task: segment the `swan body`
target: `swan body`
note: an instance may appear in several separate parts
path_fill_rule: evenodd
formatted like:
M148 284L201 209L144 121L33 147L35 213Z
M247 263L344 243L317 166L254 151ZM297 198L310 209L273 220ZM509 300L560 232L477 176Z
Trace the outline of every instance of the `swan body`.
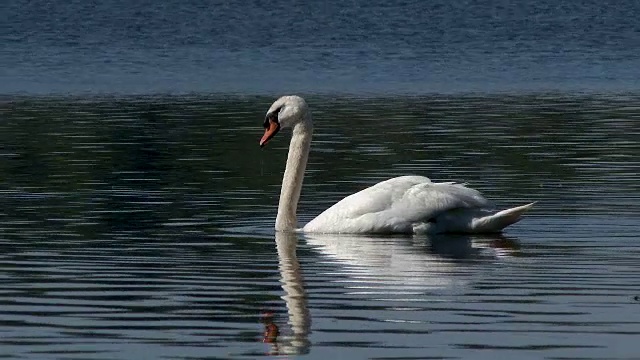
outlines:
M402 176L383 181L361 191L346 197L317 216L298 231L313 233L385 234L396 233L414 234L421 233L486 233L499 232L507 226L520 220L522 214L532 207L533 203L497 212L493 211L488 201L479 192L464 185L451 182L435 183L423 176ZM296 213L313 132L313 125L310 112L304 99L297 96L284 96L275 101L267 113L264 123L265 133L259 143L262 147L282 128L292 128L293 132L283 179L275 228L278 231L295 231L297 226Z

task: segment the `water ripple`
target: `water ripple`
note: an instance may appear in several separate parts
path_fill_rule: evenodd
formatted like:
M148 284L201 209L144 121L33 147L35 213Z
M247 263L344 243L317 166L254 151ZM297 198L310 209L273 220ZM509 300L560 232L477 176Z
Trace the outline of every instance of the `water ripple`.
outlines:
M537 199L535 210L501 237L364 237L276 234L272 231L288 136L276 137L267 152L257 147L263 113L272 99L193 97L177 98L13 99L0 127L0 271L0 345L8 357L84 359L143 358L252 358L271 355L343 356L353 358L467 358L471 357L590 358L634 358L640 323L639 311L638 218L637 96L541 96L519 97L432 97L401 99L333 99L309 97L318 127L299 209L301 222L309 219L345 195L390 176L411 173L427 175L435 180L468 182L501 206Z

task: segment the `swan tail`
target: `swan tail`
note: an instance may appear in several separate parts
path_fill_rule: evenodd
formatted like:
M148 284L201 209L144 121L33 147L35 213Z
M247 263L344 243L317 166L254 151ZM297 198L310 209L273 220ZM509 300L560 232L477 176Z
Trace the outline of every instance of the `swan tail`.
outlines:
M496 232L500 232L506 227L519 221L524 213L531 209L536 202L533 202L528 204L504 210L498 212L484 217L474 219L472 223L472 232L483 233Z

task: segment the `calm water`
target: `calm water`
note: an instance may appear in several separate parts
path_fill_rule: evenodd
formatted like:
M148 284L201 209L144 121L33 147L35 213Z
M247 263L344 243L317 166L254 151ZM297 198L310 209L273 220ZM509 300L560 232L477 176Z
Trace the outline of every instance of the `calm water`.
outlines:
M251 358L272 354L307 354L309 358L406 358L631 359L640 355L640 300L640 218L639 155L640 115L637 97L607 96L430 97L355 99L314 96L308 99L315 115L316 131L299 213L307 220L343 196L388 176L410 173L427 175L436 180L466 181L502 206L538 201L535 211L500 237L419 237L275 236L272 229L289 134L282 133L263 151L258 146L263 115L272 97L188 97L92 98L10 98L2 103L0 130L0 357L34 359L152 359ZM279 337L264 336L265 327L279 330Z
M4 0L0 16L0 93L60 94L73 93L254 93L271 95L284 92L402 94L545 91L637 91L640 86L640 3L636 0L535 0L529 1L451 0L366 0L307 2L287 0L267 1L142 0L136 1L113 0L95 1L73 0Z
M606 1L404 1L246 2L176 1L44 1L4 0L0 20L0 357L15 359L223 359L305 354L307 358L444 359L640 359L640 102L640 2L633 0ZM278 94L302 93L313 108L316 130L299 211L301 220L308 220L344 196L391 176L417 173L439 181L465 181L502 207L537 201L535 210L501 236L383 237L275 235L272 230L289 137L284 131L263 150L258 147L264 113Z

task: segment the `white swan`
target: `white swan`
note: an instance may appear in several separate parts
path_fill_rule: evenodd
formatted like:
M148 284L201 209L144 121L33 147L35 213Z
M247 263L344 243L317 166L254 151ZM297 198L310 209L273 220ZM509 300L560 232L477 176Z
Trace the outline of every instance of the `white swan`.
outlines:
M346 197L323 212L300 229L296 229L297 225L296 213L312 138L313 128L312 118L306 101L298 96L283 96L274 102L268 111L264 123L265 132L260 141L261 148L282 128L292 128L292 134L286 166L284 173L275 227L276 231L298 231L317 233L357 233L361 234L390 233L445 233L449 232L476 233L500 232L505 227L518 221L523 213L532 207L533 203L497 212L489 210L489 202L477 191L452 182L434 183L422 176L401 176L384 181Z

